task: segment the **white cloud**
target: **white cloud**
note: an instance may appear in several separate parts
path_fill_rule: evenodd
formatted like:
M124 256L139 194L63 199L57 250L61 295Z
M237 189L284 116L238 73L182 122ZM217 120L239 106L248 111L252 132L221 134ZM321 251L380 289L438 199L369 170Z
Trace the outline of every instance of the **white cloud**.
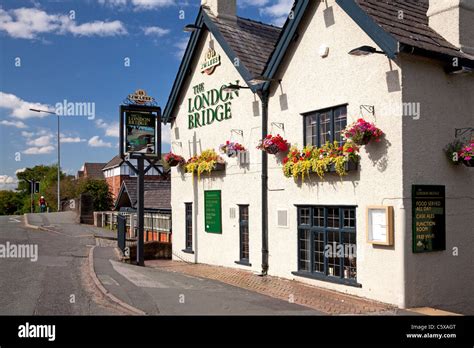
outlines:
M189 38L187 37L188 38L184 38L176 42L174 45L178 50L176 53L176 57L181 60L182 59L184 55L188 44Z
M98 119L96 122L97 127L105 130L105 136L110 137L114 137L119 138L120 134L119 133L119 124L118 122L110 123L110 124L106 122L102 119Z
M1 124L5 126L9 126L14 127L21 129L23 129L28 128L25 123L24 123L21 121L14 121L2 120L0 123Z
M27 141L27 145L33 146L36 147L45 147L51 145L52 136L50 135L43 135L45 136L41 136L38 138L30 140Z
M29 138L33 136L34 134L34 132L32 132L22 131L21 134L23 136Z
M22 169L17 169L15 172L15 174L21 173L25 171L27 169L25 168L20 168Z
M104 142L99 136L95 136L90 139L89 138L88 145L91 147L108 147L108 148L112 147L112 144L107 142Z
M79 137L73 137L61 136L60 140L62 144L63 143L76 143L85 142L86 140L87 139L82 139Z
M69 33L79 36L111 36L128 34L122 22L116 20L111 22L97 21L78 24L72 19L66 15L62 14L50 14L38 8L20 8L7 11L0 8L0 31L6 31L12 38L31 39L35 39L38 35L50 33L61 34Z
M154 36L161 37L166 35L170 33L170 30L168 29L163 28L155 26L151 26L153 27L146 27L142 28L145 34L146 35L150 36Z
M104 37L109 36L126 35L127 31L121 21L116 20L111 22L97 21L86 23L79 25L72 25L68 27L69 33L70 31L73 35L82 36L93 36L95 35Z
M272 22L276 25L281 26L284 24L294 3L294 0L277 0L276 3L270 6L266 6L260 9L260 13L269 17L273 18Z
M48 114L35 112L28 110L31 108L35 109L39 109L49 111L53 111L53 108L45 104L30 102L25 101L13 94L11 94L0 92L0 108L10 109L10 116L20 119L25 119L29 118L36 117L42 118L48 116Z
M28 150L23 151L24 154L33 155L38 155L49 154L53 152L55 148L53 147L55 146L48 145L50 146L38 147L33 147L26 149Z
M12 177L7 175L0 175L0 189L3 190L15 190L18 182L17 178Z
M98 0L99 4L106 5L110 7L117 7L124 8L129 4L136 10L151 10L176 5L176 0Z

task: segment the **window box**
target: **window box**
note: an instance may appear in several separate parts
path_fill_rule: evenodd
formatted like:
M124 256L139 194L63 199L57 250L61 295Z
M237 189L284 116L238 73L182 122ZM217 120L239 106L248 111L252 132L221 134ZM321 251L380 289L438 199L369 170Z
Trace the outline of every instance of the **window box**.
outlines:
M216 163L216 165L215 165L213 170L212 171L214 172L225 171L226 167L226 164L224 163Z
M353 160L350 160L345 163L344 168L346 172L357 171L359 166L359 163ZM336 173L336 168L334 163L332 163L328 168L328 172L331 173Z

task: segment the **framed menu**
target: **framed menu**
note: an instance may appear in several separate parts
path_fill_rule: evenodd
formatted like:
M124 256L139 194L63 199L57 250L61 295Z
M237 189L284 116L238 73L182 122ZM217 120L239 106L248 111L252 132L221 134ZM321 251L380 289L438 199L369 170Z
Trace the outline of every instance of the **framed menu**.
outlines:
M393 220L393 206L368 206L367 209L367 242L371 244L378 245L392 246L394 242L393 233L394 235Z

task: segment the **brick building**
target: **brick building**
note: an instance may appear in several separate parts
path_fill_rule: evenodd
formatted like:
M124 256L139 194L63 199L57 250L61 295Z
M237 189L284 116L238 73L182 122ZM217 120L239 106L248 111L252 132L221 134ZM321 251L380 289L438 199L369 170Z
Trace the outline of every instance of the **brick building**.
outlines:
M122 159L120 156L115 156L114 158L102 167L102 171L105 178L109 187L109 191L110 191L114 200L117 198L123 182L137 177L136 175ZM146 175L146 181L152 181L154 180L159 181L163 180L162 176L153 168L148 171ZM130 164L136 165L136 160L130 160Z

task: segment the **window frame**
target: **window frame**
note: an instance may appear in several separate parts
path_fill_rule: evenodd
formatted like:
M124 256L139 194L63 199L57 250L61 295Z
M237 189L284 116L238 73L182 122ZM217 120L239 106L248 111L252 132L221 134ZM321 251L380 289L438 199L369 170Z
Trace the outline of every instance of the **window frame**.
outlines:
M297 241L296 245L297 249L297 272L291 272L295 275L325 281L358 287L362 287L357 281L357 274L355 278L344 278L344 257L338 258L338 262L341 274L339 276L333 275L329 275L329 269L328 264L329 258L324 255L324 263L323 272L315 271L315 235L322 232L324 240L323 252L328 244L328 232L338 231L339 244L344 244L344 233L352 233L354 236L354 243L357 249L357 206L349 205L330 206L320 205L297 205ZM300 240L302 231L309 231L309 270L301 270ZM339 209L339 216L338 218L339 224L338 228L328 227L328 209ZM354 219L349 219L354 221L354 227L348 227L344 226L344 213L345 209L351 209L354 213ZM323 209L324 217L324 226L315 226L314 221L316 209ZM300 224L301 220L301 213L302 209L310 209L309 224ZM357 259L355 269L357 273Z
M182 251L186 253L194 254L193 249L194 244L193 237L194 230L193 221L193 203L188 201L185 205L185 247ZM191 233L189 235L189 228L191 229ZM190 213L188 209L188 208L190 208Z
M319 147L325 144L321 144L321 129L320 116L325 113L330 112L330 142L333 143L335 139L335 115L334 113L336 109L344 107L346 108L346 127L348 123L348 113L347 111L349 103L345 103L347 104L342 104L334 106L305 113L301 114L303 121L303 142L304 146L309 145L307 141L307 131L306 122L309 117L317 116L316 125L316 134L317 132L316 140L316 144L310 144L314 146ZM344 144L344 141L340 142Z
M249 210L250 205L246 204L241 204L243 205L238 205L238 214L239 236L239 260L234 263L245 266L252 266L250 263L250 231L249 227L250 213L250 208ZM247 227L247 242L248 256L246 259L244 256L243 231L243 227ZM247 209L247 220L242 220L243 209Z

